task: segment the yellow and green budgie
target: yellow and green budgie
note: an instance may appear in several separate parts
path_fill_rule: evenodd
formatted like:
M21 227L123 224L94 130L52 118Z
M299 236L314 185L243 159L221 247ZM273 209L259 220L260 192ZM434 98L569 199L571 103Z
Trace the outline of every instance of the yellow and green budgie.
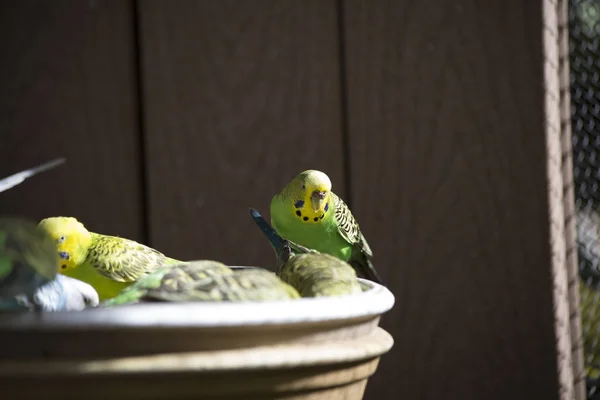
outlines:
M264 219L257 210L250 209L253 219L266 236L277 255L277 274L282 281L287 283L294 287L302 297L336 296L343 295L357 294L362 292L355 270L347 263L332 255L305 248L282 238Z
M59 259L57 267L60 273L87 283L94 287L98 293L100 301L108 299L117 295L124 289L142 277L157 270L163 266L181 262L165 255L154 249L129 239L101 234L88 231L83 224L73 217L51 217L43 220L39 223L38 228L47 231L55 242L55 248L58 252Z
M271 223L276 232L284 238L299 245L316 250L321 253L330 254L350 264L363 276L378 283L383 282L374 267L372 261L373 254L353 215L345 202L332 191L332 184L329 178L325 173L315 170L306 170L299 174L272 198L270 205Z
M581 310L582 319L584 319L582 335L586 370L586 376L591 380L600 380L600 284L597 280L591 279L585 280L580 278L579 286Z
M595 207L584 207L576 210L576 220L579 267L579 286L584 364L586 375L586 382L588 399L600 400L600 267L600 214Z
M300 297L294 288L278 279L272 272L261 269L234 270L219 262L211 260L200 260L166 266L146 276L127 288L119 295L103 303L104 307L153 301L174 302L200 301L205 302L286 300Z

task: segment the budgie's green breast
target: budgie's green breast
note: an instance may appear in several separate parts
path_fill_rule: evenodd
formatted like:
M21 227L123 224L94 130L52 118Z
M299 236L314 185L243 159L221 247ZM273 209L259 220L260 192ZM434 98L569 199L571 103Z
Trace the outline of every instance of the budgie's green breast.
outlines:
M327 253L337 257L345 261L349 259L352 253L352 246L340 235L332 203L327 205L325 214L321 215L315 214L311 207L306 204L301 206L291 198L285 198L281 196L275 196L272 200L270 208L271 220L273 227L279 235L289 240L298 244L318 251L323 253Z

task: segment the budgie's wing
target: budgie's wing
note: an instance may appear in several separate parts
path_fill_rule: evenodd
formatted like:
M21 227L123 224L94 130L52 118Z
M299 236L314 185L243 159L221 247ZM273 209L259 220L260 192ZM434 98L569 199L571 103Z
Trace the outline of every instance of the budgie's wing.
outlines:
M179 262L165 256L165 255L158 251L149 247L128 239L102 235L92 234L93 244L88 255L88 259L92 266L100 273L118 282L134 282L143 276L154 271L163 266Z
M284 267L281 272L280 277L283 281L291 285L296 288L302 297L335 296L362 292L358 281L355 270L347 263L336 257L326 254L301 254L291 259Z
M358 247L366 256L371 257L373 254L371 249L361 232L359 226L349 208L343 200L333 193L332 193L334 209L334 213L340 235L350 244Z
M146 294L149 289L159 287L164 276L167 273L171 270L172 266L166 266L160 268L154 272L148 274L124 289L116 296L106 300L101 305L101 307L107 307L120 305L137 303Z
M295 289L281 281L271 272L260 269L225 272L220 272L193 276L188 274L184 279L178 276L171 279L167 276L163 279L163 283L160 287L150 290L144 298L148 300L161 301L247 301L278 300L299 297Z
M332 193L336 221L339 233L348 243L352 245L354 249L353 254L349 262L354 267L358 270L366 277L371 280L381 284L383 283L372 262L373 253L349 208L341 198Z
M172 296L179 296L187 291L187 289L196 283L209 280L214 276L233 274L233 270L222 263L210 260L199 260L195 261L174 264L160 268L156 271L142 278L125 289L117 296L104 302L103 307L125 304L137 303L142 300L166 300Z
M7 177L0 180L0 192L7 190L21 183L26 179L35 175L53 168L65 162L65 158L60 158L42 164L38 166L30 168Z

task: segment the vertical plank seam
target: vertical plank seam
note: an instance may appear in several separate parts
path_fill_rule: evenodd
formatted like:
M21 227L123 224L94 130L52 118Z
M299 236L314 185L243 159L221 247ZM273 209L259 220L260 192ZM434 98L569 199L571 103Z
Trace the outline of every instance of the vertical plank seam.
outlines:
M584 363L579 292L578 258L576 238L576 224L574 198L572 150L570 82L569 51L568 0L558 0L557 10L558 28L559 63L560 107L561 131L563 187L563 195L565 220L566 262L568 285L568 299L571 335L571 347L572 355L574 396L575 400L585 400L586 396Z
M346 43L344 5L344 0L336 0L336 6L338 37L338 49L340 100L340 112L342 136L342 154L343 160L344 182L346 192L344 200L351 209L352 206L353 193L351 167L351 158L350 154L351 148L349 130L349 121L348 106L349 108L347 73L346 68Z
M149 183L146 148L147 149L145 137L146 133L144 92L143 63L143 57L140 7L139 0L132 0L132 21L134 56L134 70L135 76L134 83L136 92L138 141L140 156L140 176L139 176L142 195L140 206L142 219L142 237L143 243L152 246L150 230L149 199Z
M556 0L543 0L542 7L542 25L544 90L544 99L548 194L551 256L551 264L553 287L553 296L557 366L557 375L559 387L559 399L564 400L574 400L573 366L572 361L570 316L569 311L569 297L566 253L563 174L562 156L559 70L559 54L557 9L558 5Z

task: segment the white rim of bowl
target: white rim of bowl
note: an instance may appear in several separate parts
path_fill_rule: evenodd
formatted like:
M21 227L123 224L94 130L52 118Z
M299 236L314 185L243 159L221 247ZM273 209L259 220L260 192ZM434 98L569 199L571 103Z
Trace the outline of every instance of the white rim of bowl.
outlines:
M224 327L293 324L297 323L337 321L381 315L391 309L396 301L393 294L385 287L374 282L359 278L361 286L372 287L361 294L314 298L304 298L280 301L226 302L145 303L106 308L97 308L74 312L54 312L7 314L0 315L0 329L50 329L54 328L85 329L92 327L96 329L133 328L215 327Z

